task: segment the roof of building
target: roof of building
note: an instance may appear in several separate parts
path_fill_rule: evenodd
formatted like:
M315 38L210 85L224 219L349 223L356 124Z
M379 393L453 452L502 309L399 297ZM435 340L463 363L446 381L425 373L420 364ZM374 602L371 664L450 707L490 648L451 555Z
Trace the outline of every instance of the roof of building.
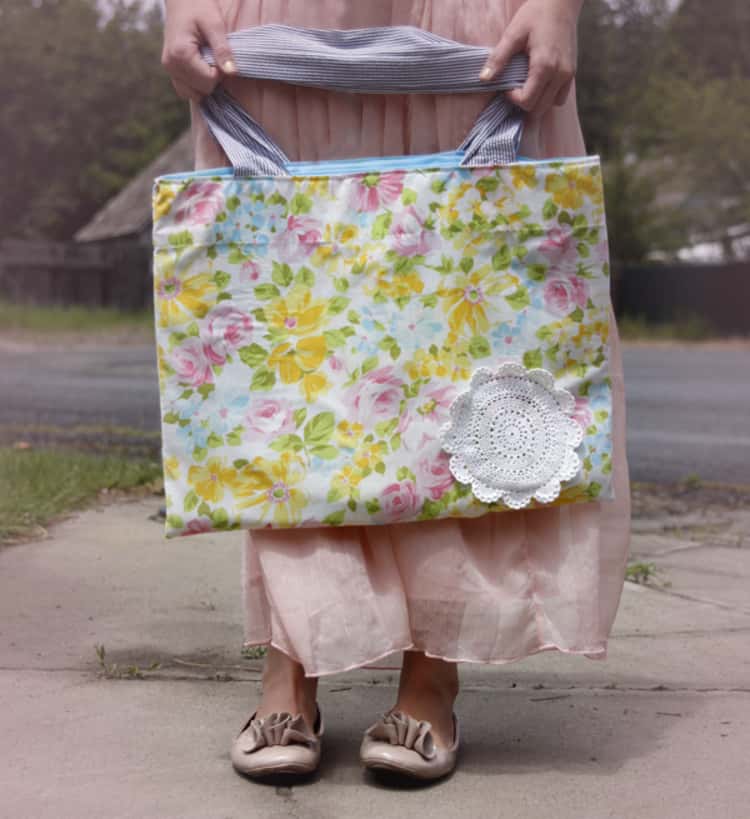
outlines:
M140 233L151 224L151 196L154 177L164 174L187 170L193 167L193 145L190 131L186 131L183 135L137 175L117 194L102 207L89 222L76 232L75 237L77 241L96 241L116 238Z

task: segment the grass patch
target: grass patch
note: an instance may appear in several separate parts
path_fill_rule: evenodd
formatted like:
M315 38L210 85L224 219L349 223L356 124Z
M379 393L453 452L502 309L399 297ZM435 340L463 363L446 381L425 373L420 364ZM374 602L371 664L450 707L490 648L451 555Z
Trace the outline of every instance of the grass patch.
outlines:
M0 326L6 330L24 331L42 334L71 333L114 332L128 331L153 334L154 318L151 310L126 312L112 308L77 306L46 306L15 304L0 300Z
M150 484L162 476L159 462L114 456L104 456L60 450L18 450L0 447L0 541L7 541L27 536L42 527L61 514L80 507L97 496L101 490L126 490Z
M622 339L628 341L664 341L668 340L689 341L702 341L717 338L718 334L714 330L709 322L699 316L689 316L671 322L659 323L648 322L644 316L622 316L618 321L619 332Z

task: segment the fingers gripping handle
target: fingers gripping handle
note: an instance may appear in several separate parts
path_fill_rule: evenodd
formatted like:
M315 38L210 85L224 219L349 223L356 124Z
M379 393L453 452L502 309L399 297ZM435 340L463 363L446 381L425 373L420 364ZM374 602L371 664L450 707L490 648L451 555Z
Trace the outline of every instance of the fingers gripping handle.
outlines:
M278 25L267 25L231 33L229 39L239 76L250 78L269 79L299 85L359 93L479 93L491 90L501 91L522 86L529 70L526 55L516 55L498 78L487 82L479 80L479 73L487 58L488 49L459 43L410 26L360 29L346 31L307 29ZM289 160L263 129L227 92L220 88L204 100L201 107L210 129L225 151L237 175L286 175L285 164ZM522 128L522 113L499 92L483 111L461 147L465 152L463 164L474 165L510 162L515 158ZM202 51L206 60L213 65L212 52L207 47Z

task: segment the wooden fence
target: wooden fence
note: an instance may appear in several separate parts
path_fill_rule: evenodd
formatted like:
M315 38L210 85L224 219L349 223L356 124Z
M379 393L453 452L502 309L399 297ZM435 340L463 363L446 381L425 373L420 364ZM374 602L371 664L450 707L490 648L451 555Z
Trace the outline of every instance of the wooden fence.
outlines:
M145 238L131 238L92 243L35 241L31 240L5 240L0 243L0 298L15 303L29 303L45 305L84 305L117 307L124 310L136 310L146 308L151 304L152 294L151 269L151 249Z

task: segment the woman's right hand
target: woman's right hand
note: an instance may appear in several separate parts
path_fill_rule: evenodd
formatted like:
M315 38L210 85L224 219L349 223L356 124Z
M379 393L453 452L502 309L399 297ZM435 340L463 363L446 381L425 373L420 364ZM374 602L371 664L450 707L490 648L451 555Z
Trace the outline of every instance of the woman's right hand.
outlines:
M211 93L223 75L236 75L236 67L228 44L226 26L221 14L217 0L166 0L166 20L162 58L162 64L171 78L176 92L181 98L196 101ZM208 44L214 52L217 67L209 66L200 54L200 46Z

